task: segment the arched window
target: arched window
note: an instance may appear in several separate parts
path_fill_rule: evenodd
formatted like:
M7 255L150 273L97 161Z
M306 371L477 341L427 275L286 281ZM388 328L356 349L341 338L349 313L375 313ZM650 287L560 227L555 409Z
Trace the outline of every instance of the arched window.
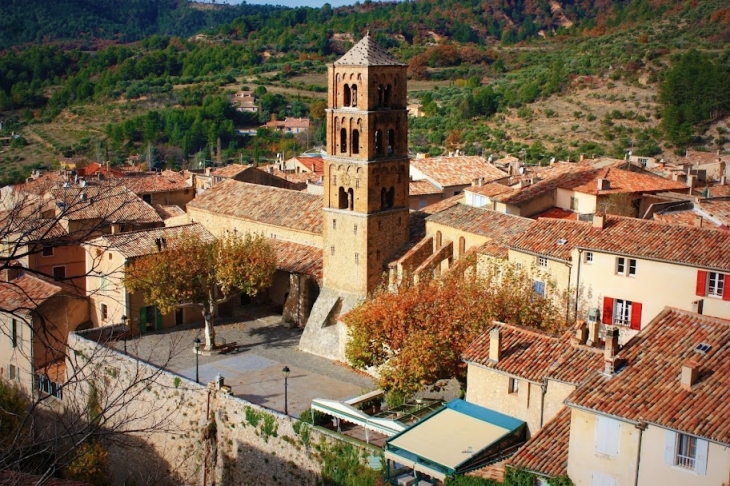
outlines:
M387 192L385 188L382 188L381 191L381 210L382 210L386 209L387 199Z
M388 192L387 195L387 208L389 209L394 207L394 203L395 193L394 187L391 187Z
M378 107L382 107L383 105L384 94L383 92L384 90L382 85L379 85L378 88Z
M348 194L348 207L349 211L354 209L354 190L350 187L347 192Z
M465 251L465 239L464 237L460 237L459 242L459 256L460 258L464 257Z
M340 152L344 154L347 150L347 132L346 128L341 128L340 133Z
M358 154L359 152L359 132L356 128L352 132L352 153L354 154Z
M387 85L384 90L383 103L385 107L389 107L390 105L391 91L391 85Z
M377 130L375 133L375 145L376 155L383 155L383 137L382 130Z
M388 155L392 155L394 153L395 149L395 138L394 129L389 129L388 132Z
M350 106L351 102L351 92L350 87L346 84L344 85L343 96L343 106L348 107L346 106Z
M440 231L437 231L436 236L435 244L436 246L436 250L440 249L442 245L442 235Z
M348 207L348 195L344 188L340 186L338 193L338 209L347 209Z
M357 85L353 84L352 87L352 106L355 107L357 106Z

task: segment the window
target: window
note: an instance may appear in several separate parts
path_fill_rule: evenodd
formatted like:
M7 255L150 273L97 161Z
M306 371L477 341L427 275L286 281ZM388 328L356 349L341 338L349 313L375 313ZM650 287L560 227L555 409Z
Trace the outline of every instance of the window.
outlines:
M99 291L100 295L107 295L108 287L108 283L107 276L105 275L101 275L100 278L100 282Z
M509 393L511 394L518 393L519 385L519 380L515 378L509 378Z
M18 323L15 319L11 319L11 333L10 335L11 347L15 348L18 347L19 340L20 336L19 330Z
M55 255L54 254L54 248L52 247L44 246L42 250L42 256L46 257Z
M54 266L52 269L54 279L59 280L65 279L66 277L66 271L65 266Z
M101 319L105 321L106 320L108 319L108 308L107 304L102 303L100 307Z
M635 276L637 267L637 261L634 259L629 259L622 257L617 257L616 262L616 274L622 275Z
M616 299L615 302L614 319L613 323L616 325L629 325L631 321L631 314L632 302L630 301L620 299Z
M626 263L626 259L623 257L618 257L617 260L616 269L616 273L619 274L623 275L625 273Z
M14 381L12 380L19 381L20 381L19 370L15 365L11 364L9 364L8 369L8 376L9 380Z
M632 277L636 276L637 262L635 259L629 259L628 262L629 260L628 276Z
M331 255L334 255L335 253L335 246L331 246Z
M355 264L358 265L359 265L359 253L355 253Z
M665 443L664 462L669 465L691 471L698 474L706 475L708 446L708 441L692 436L676 432L669 430L665 430Z
M336 221L336 219L333 219L332 222L332 229L335 230L336 230L337 226Z
M571 197L570 200L570 209L573 211L578 211L578 198L576 197Z
M354 232L354 234L357 234L358 228L356 223L353 228Z
M585 255L585 264L592 264L594 260L594 256L593 252L586 252Z
M619 440L620 422L614 419L600 415L597 415L596 428L596 435L595 448L597 452L610 456L616 456L618 453Z
M546 296L545 295L545 283L537 280L533 282L533 287L536 294L542 297Z
M548 267L548 259L547 257L539 256L538 259L538 266L541 267L545 268Z
M602 319L602 324L630 326L634 330L640 330L641 326L642 304L638 302L634 302L622 299L615 299L611 297L604 297Z
M708 278L707 295L712 296L717 296L721 297L723 295L724 285L724 274L715 272L708 272Z

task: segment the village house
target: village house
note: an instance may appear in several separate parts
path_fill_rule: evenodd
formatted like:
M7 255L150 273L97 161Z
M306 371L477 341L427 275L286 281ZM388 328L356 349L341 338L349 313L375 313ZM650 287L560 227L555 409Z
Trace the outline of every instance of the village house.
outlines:
M174 245L175 241L187 233L193 234L204 240L212 240L213 236L198 223L178 226L104 235L83 244L86 257L87 278L86 289L90 304L90 319L94 327L99 327L126 323L134 333L143 334L185 323L202 320L200 310L192 308L179 308L168 314L162 314L158 308L146 304L144 295L138 292L129 292L123 284L127 266L136 259L159 252Z
M0 299L3 303L3 309L0 313L3 329L8 331L0 340L0 354L3 358L0 364L0 376L19 386L29 397L43 393L61 398L62 392L60 387L66 380L65 373L66 343L68 334L89 321L89 308L87 300L78 294L75 289L64 284L26 271L21 267L10 267L4 271L4 278L0 283Z
M191 185L182 174L168 170L149 173L131 174L119 179L119 183L123 185L136 194L146 203L152 205L175 205L185 209L186 205L195 197L195 192Z
M256 99L252 91L240 91L234 94L232 101L232 105L235 106L238 111L242 112L257 113L258 111L258 107L256 103Z
M436 203L444 198L443 190L439 188L429 181L425 179L420 180L411 180L409 183L409 206L411 210L419 210Z
M284 121L278 120L276 114L272 114L270 121L261 126L265 128L275 131L294 134L307 132L309 130L310 122L309 118L296 118L286 117Z
M722 318L730 317L730 287L724 283L730 271L730 232L614 216L595 216L593 223L543 218L538 220L509 244L509 259L551 277L559 290L576 292L575 310L588 321L617 326L620 331L620 342L625 343L667 305Z
M410 176L413 181L427 180L443 193L443 199L459 194L466 188L472 185L473 181L478 180L483 183L487 183L507 177L508 174L499 169L481 156L461 156L417 158L410 161Z

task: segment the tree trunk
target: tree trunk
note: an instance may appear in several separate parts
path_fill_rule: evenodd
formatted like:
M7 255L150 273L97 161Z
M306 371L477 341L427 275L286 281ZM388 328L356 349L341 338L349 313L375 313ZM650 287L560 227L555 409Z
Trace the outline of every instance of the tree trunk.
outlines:
M203 315L205 322L205 350L210 351L214 349L215 345L215 335L214 322L213 322L215 314L215 301L212 290L211 288L207 307L204 303L203 310Z

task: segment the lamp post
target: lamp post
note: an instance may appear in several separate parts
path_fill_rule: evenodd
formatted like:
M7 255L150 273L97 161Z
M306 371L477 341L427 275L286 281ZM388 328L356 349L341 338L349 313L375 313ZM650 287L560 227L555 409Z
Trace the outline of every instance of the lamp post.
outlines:
M288 415L288 377L290 374L290 370L287 365L282 370L282 374L284 378L284 411L285 415Z
M199 351L201 342L199 338L196 337L194 341L194 346L196 361L196 370L195 379L196 383L199 383Z

